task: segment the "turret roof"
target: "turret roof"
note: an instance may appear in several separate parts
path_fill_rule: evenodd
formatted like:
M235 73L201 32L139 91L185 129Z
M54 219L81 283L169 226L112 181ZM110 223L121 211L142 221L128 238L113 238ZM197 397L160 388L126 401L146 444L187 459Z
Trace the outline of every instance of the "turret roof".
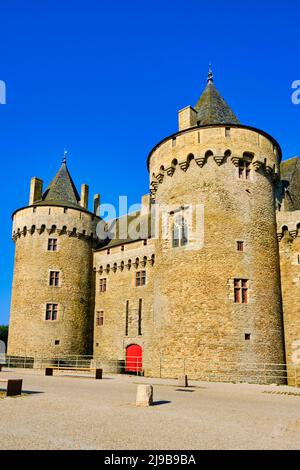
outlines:
M56 175L44 193L40 202L41 204L50 203L55 203L68 206L79 206L80 197L75 185L69 172L67 166L65 157L60 168Z
M196 104L194 108L197 112L197 121L200 126L219 124L241 124L231 109L220 94L216 88L213 82L213 75L210 68L208 75L207 84L201 96Z

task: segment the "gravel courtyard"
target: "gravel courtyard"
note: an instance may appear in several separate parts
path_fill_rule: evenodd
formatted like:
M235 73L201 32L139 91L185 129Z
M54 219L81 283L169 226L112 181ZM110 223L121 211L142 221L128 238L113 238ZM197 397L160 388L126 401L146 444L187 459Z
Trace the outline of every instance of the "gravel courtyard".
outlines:
M300 390L285 386L192 382L187 390L176 386L177 381L124 376L105 376L103 380L97 380L87 377L69 376L68 372L52 377L45 377L42 371L5 369L0 373L1 378L23 378L24 396L15 398L0 398L0 449L152 449L300 449ZM137 383L151 383L154 387L154 406L149 408L135 408L135 403Z

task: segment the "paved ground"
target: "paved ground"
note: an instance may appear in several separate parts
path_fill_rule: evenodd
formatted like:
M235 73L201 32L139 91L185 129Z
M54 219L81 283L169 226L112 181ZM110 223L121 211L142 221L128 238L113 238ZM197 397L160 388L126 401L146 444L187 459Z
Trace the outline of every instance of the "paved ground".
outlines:
M0 374L2 378L14 377L23 379L23 389L27 394L19 398L8 398L0 399L0 449L196 449L300 449L300 389L281 386L263 386L244 384L227 384L200 382L191 382L195 386L188 389L179 389L173 380L150 379L124 376L109 376L100 381L85 377L75 377L65 376L45 377L39 372L19 370L5 370ZM148 408L138 408L134 406L137 383L152 383L154 387L154 396L155 406Z

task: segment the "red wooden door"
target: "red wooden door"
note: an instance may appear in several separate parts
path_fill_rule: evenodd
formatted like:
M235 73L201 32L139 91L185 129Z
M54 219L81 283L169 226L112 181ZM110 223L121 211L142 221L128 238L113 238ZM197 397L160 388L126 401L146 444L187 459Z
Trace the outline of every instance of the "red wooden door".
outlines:
M126 350L126 372L138 372L142 371L142 347L138 345L134 344L129 346L128 346Z

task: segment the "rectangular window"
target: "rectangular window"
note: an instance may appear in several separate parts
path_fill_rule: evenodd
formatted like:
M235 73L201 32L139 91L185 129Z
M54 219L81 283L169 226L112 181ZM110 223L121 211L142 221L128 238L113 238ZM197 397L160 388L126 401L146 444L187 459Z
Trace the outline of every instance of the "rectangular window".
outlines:
M250 168L251 162L240 159L239 161L239 165L238 169L239 179L250 180L250 172L251 172Z
M45 317L46 321L52 321L57 320L58 312L58 304L54 304L50 303L46 305L46 315Z
M125 335L128 336L129 322L129 302L127 299L126 304L126 311L125 328Z
M146 283L146 271L139 271L137 272L136 273L136 285L137 287L144 286Z
M237 241L237 251L242 252L244 252L244 242L242 241Z
M142 335L142 299L139 299L139 303L138 318L138 335Z
M226 127L225 130L225 135L226 137L230 137L230 127Z
M234 279L234 302L236 303L240 303L247 304L248 302L248 280L242 279Z
M50 238L49 240L48 238L48 251L57 251L57 239Z
M299 255L298 253L297 258L298 265L300 265L300 253Z
M96 326L103 326L104 322L104 311L102 310L97 312L96 321Z
M102 278L101 280L100 278L100 292L106 292L107 288L107 280L106 278Z
M50 271L50 276L49 285L53 287L58 287L59 285L59 271Z

